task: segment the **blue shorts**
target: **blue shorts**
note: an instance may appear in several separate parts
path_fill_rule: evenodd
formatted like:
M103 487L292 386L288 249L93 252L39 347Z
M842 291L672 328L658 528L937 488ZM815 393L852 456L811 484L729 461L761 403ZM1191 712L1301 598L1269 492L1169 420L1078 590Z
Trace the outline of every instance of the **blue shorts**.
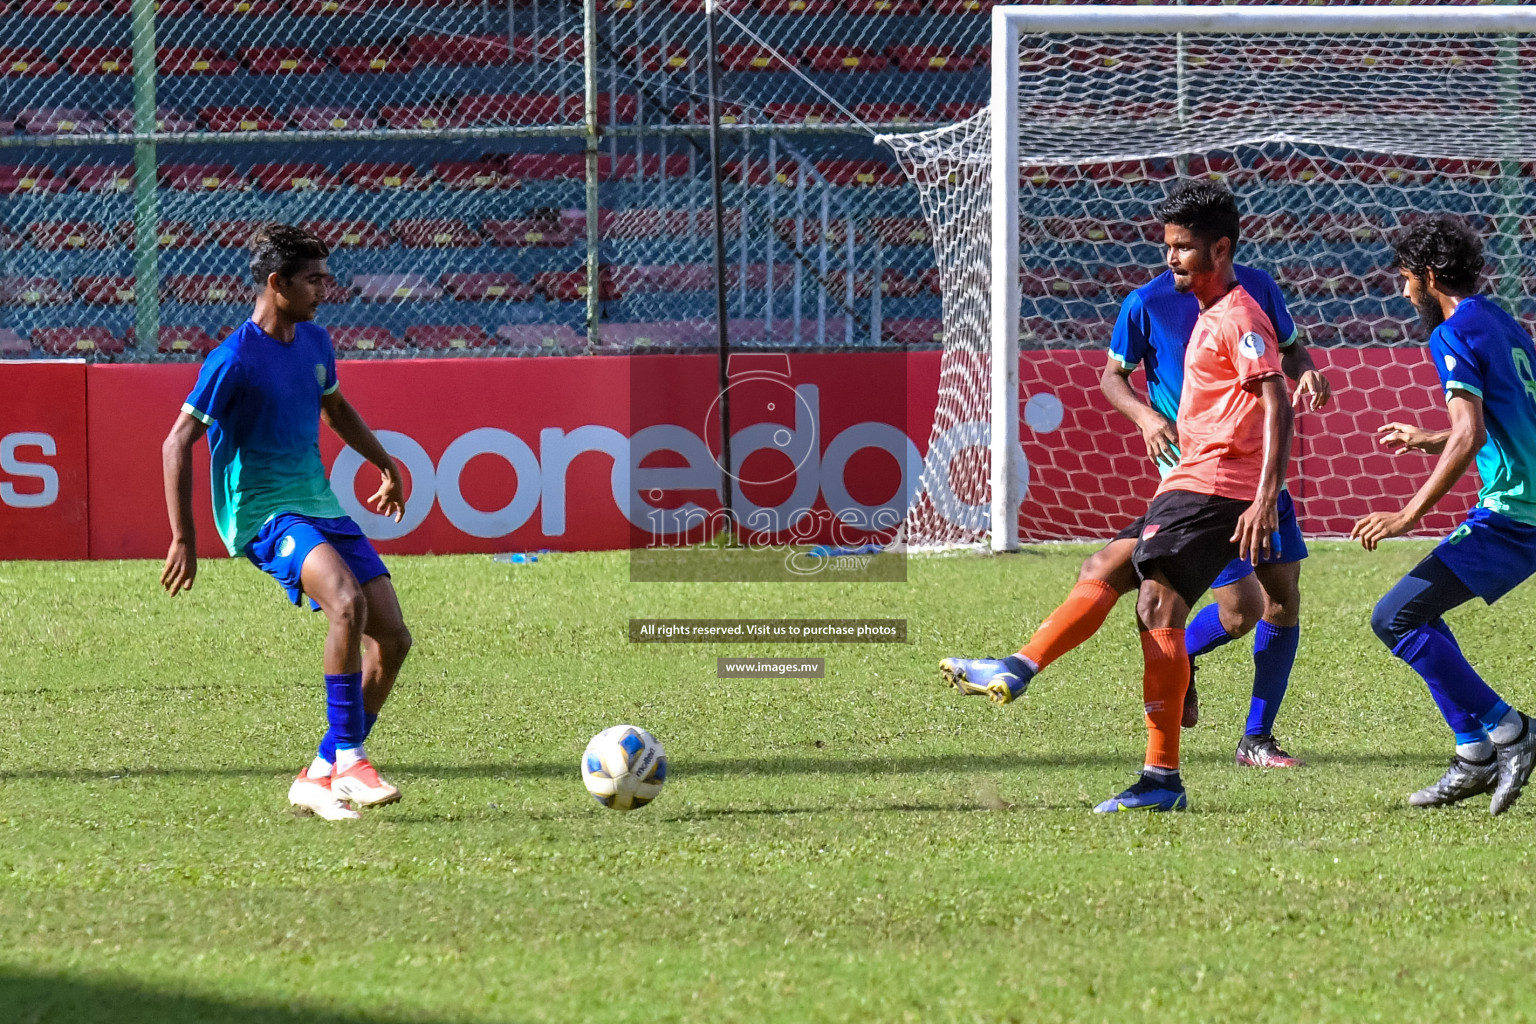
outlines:
M251 562L278 581L285 589L291 602L299 606L302 597L301 570L308 555L317 545L328 544L337 551L360 585L389 573L369 540L350 517L318 518L292 513L279 513L266 523L256 537L246 545L245 552ZM318 604L311 600L312 607L318 609Z
M1295 505L1288 491L1282 489L1277 504L1279 528L1271 537L1271 554L1267 557L1260 559L1261 564L1286 564L1303 560L1309 555L1300 527ZM1211 587L1215 589L1233 584L1253 573L1253 566L1248 560L1234 559L1223 570Z
M1476 506L1458 527L1435 547L1434 553L1474 594L1491 604L1536 572L1536 525L1526 524L1489 509Z

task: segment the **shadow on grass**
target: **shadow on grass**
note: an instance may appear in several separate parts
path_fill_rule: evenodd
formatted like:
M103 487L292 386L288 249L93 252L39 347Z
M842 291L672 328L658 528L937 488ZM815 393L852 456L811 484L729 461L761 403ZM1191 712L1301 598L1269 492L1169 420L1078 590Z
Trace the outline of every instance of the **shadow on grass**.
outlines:
M1117 752L1103 750L1068 754L1007 753L994 755L957 754L922 757L870 758L841 758L826 756L795 756L759 759L725 759L671 760L674 773L705 777L819 775L905 775L939 773L975 774L1037 769L1123 767L1137 763L1136 749ZM215 768L164 768L148 767L89 770L42 769L0 772L0 782L35 780L95 782L161 778L171 779L248 778L288 779L294 772L290 765ZM460 765L392 762L386 766L388 774L404 779L539 779L572 777L579 770L574 755L570 760L517 763L464 764ZM1311 767L1427 766L1443 764L1447 755L1437 750L1350 752L1305 753ZM1183 761L1194 766L1232 766L1232 756L1226 752L1186 753Z
M434 1024L430 1018L350 1014L237 1001L151 990L120 981L82 979L63 975L22 973L14 969L0 969L0 1019L9 1024L228 1024L407 1024Z

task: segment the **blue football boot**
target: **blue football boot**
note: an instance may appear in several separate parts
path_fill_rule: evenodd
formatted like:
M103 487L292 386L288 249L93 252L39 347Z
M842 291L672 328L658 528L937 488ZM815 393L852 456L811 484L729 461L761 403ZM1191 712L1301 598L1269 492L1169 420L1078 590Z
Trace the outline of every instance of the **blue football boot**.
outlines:
M1187 809L1187 795L1181 781L1176 777L1168 781L1155 780L1144 774L1130 788L1095 807L1095 813L1112 813L1131 810L1143 810L1161 812Z
M953 687L963 695L985 695L996 704L1007 704L1023 695L1033 675L1020 673L1008 664L1008 659L980 659L946 658L940 662L941 675L946 684Z

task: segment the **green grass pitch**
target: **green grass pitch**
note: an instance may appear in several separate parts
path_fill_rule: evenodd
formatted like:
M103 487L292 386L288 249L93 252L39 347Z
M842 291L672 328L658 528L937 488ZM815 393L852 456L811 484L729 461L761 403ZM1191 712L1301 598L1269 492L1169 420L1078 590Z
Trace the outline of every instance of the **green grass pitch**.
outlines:
M391 559L417 647L369 750L406 798L350 824L292 817L285 788L322 730L321 618L286 607L276 586L243 562L205 561L194 592L173 601L159 595L152 563L0 564L0 1021L13 1022L566 1022L1531 1020L1535 1016L1536 796L1495 821L1482 802L1441 812L1410 811L1403 796L1440 774L1451 740L1422 687L1369 633L1371 605L1427 545L1395 544L1374 555L1320 542L1305 570L1302 650L1279 734L1311 766L1288 774L1233 766L1250 677L1246 642L1203 659L1201 726L1185 735L1190 814L1098 818L1089 807L1129 783L1142 753L1139 658L1127 601L1099 636L1043 675L1024 702L1000 709L940 687L937 659L1010 650L1065 593L1086 548L1034 549L1013 557L915 558L906 584L628 584L625 553L552 556L531 567L469 557ZM908 645L630 646L628 617L906 617ZM628 815L601 809L580 787L577 758L588 736L622 720L649 727L666 745L674 773L657 803ZM1520 706L1536 705L1529 640L1536 590L1527 585L1495 607L1458 610L1451 621L1479 668ZM826 680L717 680L714 657L725 654L825 655Z

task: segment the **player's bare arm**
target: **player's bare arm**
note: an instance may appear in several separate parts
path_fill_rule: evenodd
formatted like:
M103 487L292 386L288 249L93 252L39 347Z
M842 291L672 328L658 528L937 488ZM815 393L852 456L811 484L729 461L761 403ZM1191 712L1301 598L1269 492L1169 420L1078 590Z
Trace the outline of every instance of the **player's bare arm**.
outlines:
M1387 425L1415 431L1427 445L1437 440L1441 455L1430 476L1404 508L1396 512L1377 512L1360 519L1353 527L1351 537L1360 541L1366 550L1375 550L1380 541L1408 533L1446 495L1473 464L1478 450L1486 439L1482 399L1457 389L1447 400L1452 426L1442 439L1397 423Z
M1101 378L1101 391L1117 411L1134 423L1141 432L1150 458L1156 461L1169 462L1174 461L1177 442L1177 432L1174 425L1136 393L1128 379L1135 368L1126 366L1111 354L1107 359Z
M1252 561L1269 555L1271 535L1279 528L1278 497L1286 476L1292 440L1293 412L1287 398L1285 384L1281 378L1272 376L1259 381L1257 385L1264 414L1263 449L1264 455L1263 472L1254 501L1240 518L1231 540L1238 544L1240 558Z
M172 597L192 587L197 570L195 527L192 510L192 484L191 455L193 446L206 432L205 424L182 411L162 445L162 461L166 502L172 533L172 539L161 577L162 586Z
M1316 366L1303 340L1298 336L1290 345L1280 351L1282 370L1288 378L1296 382L1296 388L1293 397L1293 408L1302 409L1320 410L1326 406L1331 396L1331 386L1327 379Z
M1450 430L1440 431L1427 431L1417 426L1393 421L1378 427L1379 443L1396 454L1401 454L1407 451L1416 451L1436 455L1442 452L1451 434Z
M397 465L356 410L338 389L322 397L321 416L326 425L343 441L381 471L381 479L378 490L367 500L377 513L391 517L399 523L403 517L404 505L403 481Z

